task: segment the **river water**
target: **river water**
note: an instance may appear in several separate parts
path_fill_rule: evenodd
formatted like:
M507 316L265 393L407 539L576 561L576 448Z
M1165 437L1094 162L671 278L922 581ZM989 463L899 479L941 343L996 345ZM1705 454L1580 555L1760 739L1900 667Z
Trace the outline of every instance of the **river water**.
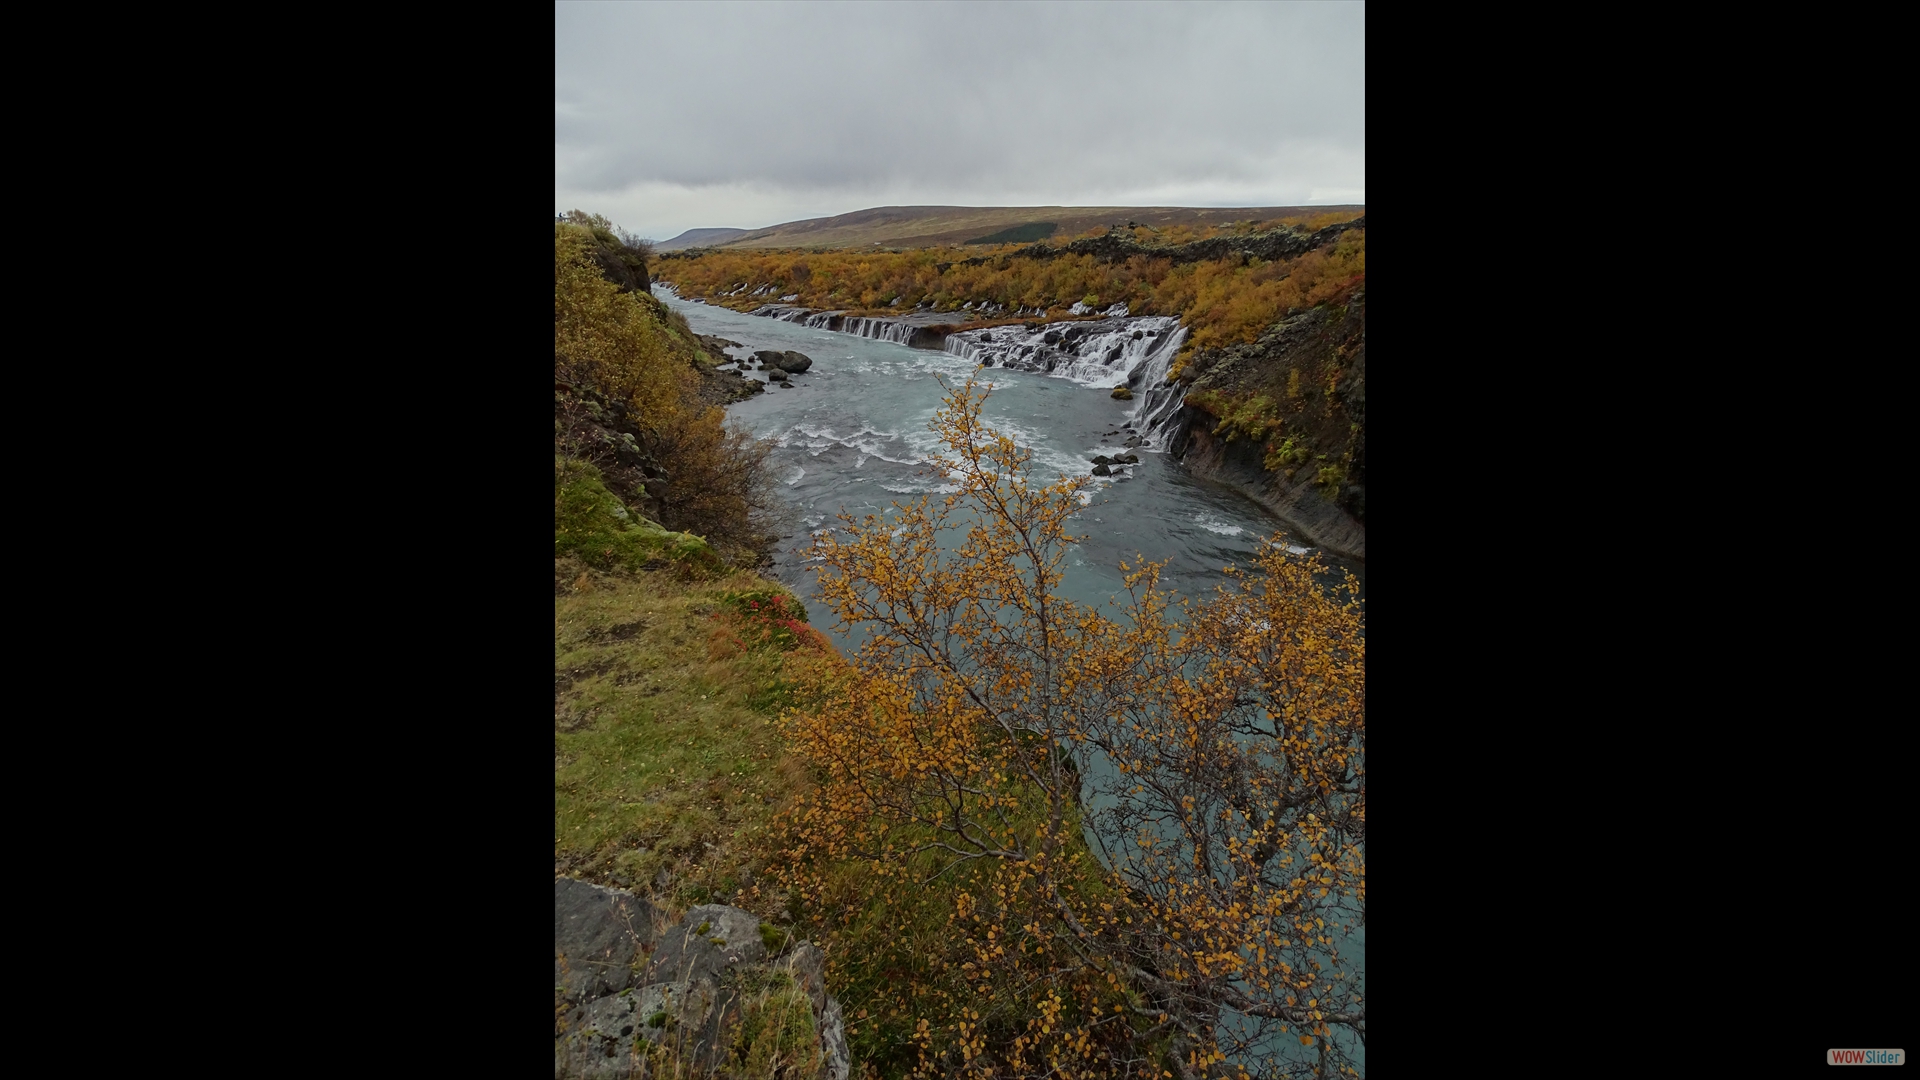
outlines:
M1163 387L1165 364L1179 344L1177 321L1165 318L1108 320L1080 344L1085 359L1058 363L1050 373L1030 348L1040 340L1018 326L959 334L944 352L906 347L904 334L866 325L869 337L687 301L658 284L653 294L684 315L694 331L743 343L728 356L746 358L755 350L799 351L813 360L808 371L728 409L729 421L775 442L771 460L785 525L770 574L803 597L812 625L833 635L833 613L817 600L806 547L814 536L838 526L837 514L889 516L898 504L955 489L921 461L939 442L927 428L945 393L938 379L956 387L985 360L981 377L993 384L982 417L1032 453L1035 476L1088 475L1094 454L1120 455L1130 434L1143 438L1138 464L1110 477L1098 478L1072 530L1087 537L1069 553L1061 592L1077 603L1100 608L1123 593L1119 561L1170 559L1161 586L1195 598L1222 582L1224 565L1248 565L1269 536L1285 529L1264 507L1231 488L1193 477L1164 451L1165 426L1176 404ZM1364 928L1341 939L1341 953L1364 972ZM1364 596L1364 567L1321 553L1324 563L1353 572ZM856 651L864 635L858 628L835 636L843 651ZM1131 377L1135 400L1114 400L1110 390ZM1090 781L1109 772L1105 761L1087 762ZM1348 1049L1364 1071L1364 1047Z
M952 488L920 462L939 443L927 428L945 393L936 377L955 387L978 365L971 358L684 301L662 286L654 294L684 315L695 331L743 343L727 353L738 358L760 349L800 351L814 361L806 373L728 409L729 420L777 444L771 459L785 522L771 575L801 593L814 624L824 630L834 622L814 598L805 547L816 533L838 525L836 514L888 516L895 501L904 503ZM1193 597L1219 583L1222 566L1249 563L1266 537L1285 528L1259 504L1229 487L1195 478L1163 452L1156 432L1151 442L1134 450L1141 462L1113 477L1098 477L1074 530L1088 537L1070 553L1062 592L1079 604L1101 604L1121 591L1120 559L1171 559L1162 584ZM1132 401L1114 400L1108 388L1125 382L1124 372L1080 370L1050 374L996 366L981 373L993 386L983 418L1033 453L1033 472L1044 479L1089 473L1094 454L1120 455L1132 423L1144 433L1157 403L1144 393ZM1344 565L1363 580L1365 568L1321 554L1330 565ZM978 355L980 348L970 341L949 346ZM1166 327L1170 319L1141 319L1137 325Z

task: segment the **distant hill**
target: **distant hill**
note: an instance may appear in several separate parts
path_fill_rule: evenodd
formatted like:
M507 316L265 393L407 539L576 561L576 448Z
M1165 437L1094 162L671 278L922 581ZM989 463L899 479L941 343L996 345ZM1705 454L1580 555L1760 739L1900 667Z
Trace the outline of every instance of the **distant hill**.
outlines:
M655 251L664 251L703 246L717 246L744 235L750 230L731 228L702 228L689 230L669 240L659 242L654 245Z
M733 238L708 238L700 243L731 248L836 248L878 246L902 248L986 242L1002 233L1023 229L1021 236L1038 239L1040 227L1055 226L1052 236L1069 237L1093 228L1134 223L1154 227L1171 225L1263 220L1344 210L1364 214L1364 206L1315 206L1228 208L1129 207L1007 207L897 206L874 208L837 216L796 221L756 230L693 230L655 248L663 251L691 245L681 242L698 234L733 233Z
M1020 225L967 241L969 245L999 244L1008 243L1024 243L1046 239L1054 234L1058 227L1056 223L1048 222L1039 222Z

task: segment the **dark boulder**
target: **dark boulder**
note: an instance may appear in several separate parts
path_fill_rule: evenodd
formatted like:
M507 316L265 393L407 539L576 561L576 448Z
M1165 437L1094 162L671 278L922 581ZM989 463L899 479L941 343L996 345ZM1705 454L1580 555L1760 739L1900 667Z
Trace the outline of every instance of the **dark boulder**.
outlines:
M1108 464L1097 464L1093 466L1092 475L1097 476L1107 476L1111 475L1111 470Z
M754 964L767 956L767 949L759 933L759 919L740 909L721 905L703 905L689 910L678 926L665 932L647 968L646 983L716 981L740 965Z
M571 1000L590 1000L616 993L638 984L635 976L645 960L645 952L657 935L656 922L661 914L646 900L628 893L568 878L558 878L555 883L555 939L556 985Z
M1358 521L1365 523L1365 489L1363 484L1348 484L1342 491L1339 504Z
M777 368L786 372L796 374L804 372L809 369L812 363L811 359L802 353L791 351L758 350L752 355L764 368Z

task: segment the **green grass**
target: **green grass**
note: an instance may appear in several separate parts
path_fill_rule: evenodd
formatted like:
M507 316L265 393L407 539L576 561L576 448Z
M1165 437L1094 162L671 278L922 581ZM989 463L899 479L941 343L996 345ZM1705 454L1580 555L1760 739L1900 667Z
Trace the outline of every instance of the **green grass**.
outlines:
M733 1047L738 1076L752 1080L781 1076L812 1077L821 1070L821 1050L807 994L786 972L773 971L742 987L745 997Z
M733 897L764 864L764 846L773 817L807 782L773 726L774 707L815 653L806 648L734 650L717 619L728 596L781 588L745 572L707 583L685 581L672 572L597 573L571 558L556 560L555 631L555 872L653 894L672 910ZM662 869L672 876L668 885L654 886Z
M674 918L695 904L727 901L759 915L763 943L772 951L805 937L829 948L829 985L846 1010L850 1047L866 1076L900 1076L916 1058L913 1030L922 1017L939 1026L951 1021L954 1002L966 999L986 1013L988 1029L1004 1037L1021 1029L1029 1015L1012 987L997 982L984 994L963 966L972 952L955 933L956 892L985 893L987 868L976 863L916 887L872 889L867 866L851 860L833 867L826 896L811 904L791 903L767 869L775 855L781 813L812 786L774 724L780 705L793 704L820 654L804 644L736 648L744 636L726 615L788 593L776 583L742 572L708 582L689 581L669 568L649 572L597 571L570 557L555 559L555 872L652 896ZM757 1018L733 1052L747 1074L802 1060L811 1032L791 988L769 985L752 999ZM1106 892L1093 856L1077 841L1070 890L1096 902ZM1045 817L1039 800L1029 793L1016 817L1029 832ZM913 858L912 881L925 882L943 862L936 854ZM1078 813L1069 811L1068 835L1079 838ZM907 830L896 839L911 842L919 830Z

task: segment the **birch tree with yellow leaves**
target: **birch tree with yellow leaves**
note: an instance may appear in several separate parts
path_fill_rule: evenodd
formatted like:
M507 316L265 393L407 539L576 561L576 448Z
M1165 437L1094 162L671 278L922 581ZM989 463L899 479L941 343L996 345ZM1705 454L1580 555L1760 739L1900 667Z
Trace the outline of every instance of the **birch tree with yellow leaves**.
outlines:
M1199 601L1178 600L1160 588L1161 562L1123 566L1126 596L1104 612L1067 600L1059 588L1086 477L1043 483L1030 475L1030 455L980 417L988 392L972 378L952 391L933 423L947 450L932 460L959 490L844 526L819 542L820 594L845 628L864 623L870 635L833 688L783 720L819 785L794 816L785 879L798 905L851 912L864 900L905 914L884 956L829 955L843 977L887 978L911 1008L850 1007L849 1033L873 1055L897 1045L896 1070L925 1076L1214 1078L1357 1075L1366 1029L1361 970L1344 943L1365 924L1365 639L1355 582L1271 541L1252 567L1227 569L1227 582Z

